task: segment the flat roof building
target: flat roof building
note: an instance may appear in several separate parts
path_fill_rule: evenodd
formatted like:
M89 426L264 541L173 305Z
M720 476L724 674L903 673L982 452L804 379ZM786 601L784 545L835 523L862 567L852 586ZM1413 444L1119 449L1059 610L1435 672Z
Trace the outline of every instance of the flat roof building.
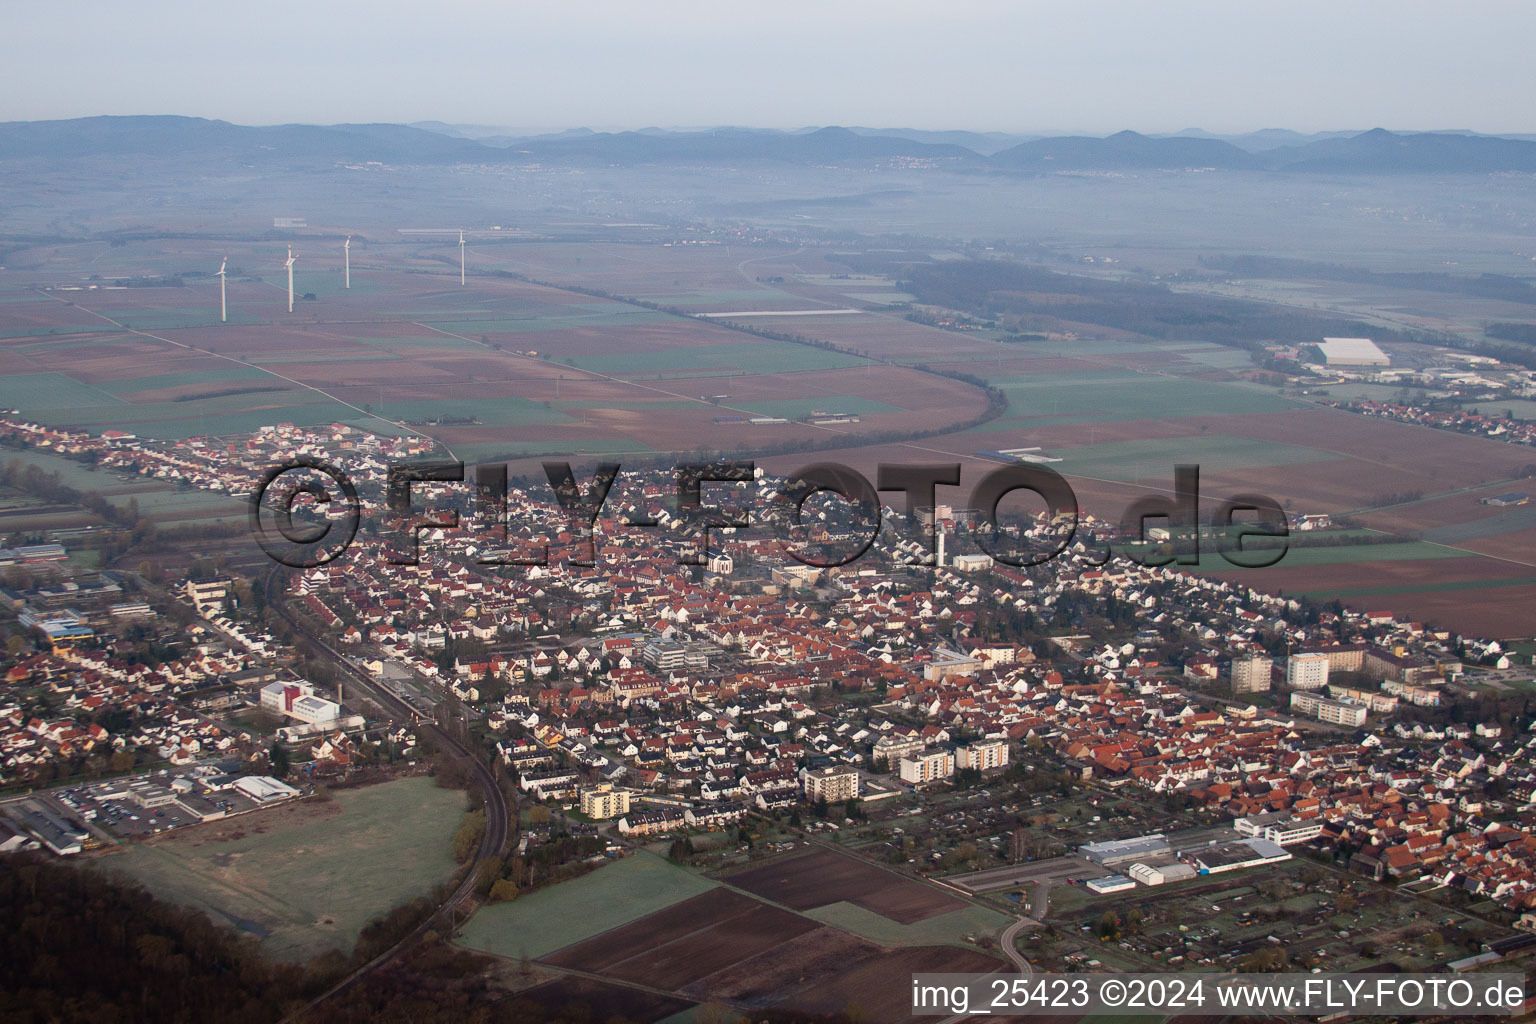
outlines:
M1157 866L1141 863L1135 863L1129 869L1126 874L1132 879L1145 885L1155 886L1197 877L1195 870L1187 864L1179 863Z
M234 784L235 789L259 804L271 803L299 796L298 790L270 776L249 776L238 779Z
M1384 367L1390 365L1390 358L1370 338L1325 338L1317 346L1323 357L1325 364L1329 366L1379 366Z
M1250 838L1232 842L1220 843L1183 852L1183 859L1201 875L1214 874L1289 860L1293 857L1275 842L1261 838Z
M858 798L860 790L858 768L850 767L828 767L819 769L801 769L800 779L807 800L813 802L824 799L829 803L838 803Z
M1367 709L1365 705L1322 697L1309 692L1293 691L1290 700L1290 707L1299 714L1307 715L1320 721L1355 728L1363 725L1367 717Z
M583 790L580 795L581 812L589 818L598 819L609 819L626 815L630 808L630 793L625 790L617 790L608 784L601 784L594 788Z
M1286 685L1293 690L1321 690L1327 685L1331 662L1329 654L1321 652L1300 652L1291 654L1287 659L1286 674Z
M1273 662L1269 656L1258 654L1234 656L1231 666L1231 685L1233 693L1264 692L1270 690Z
M1168 854L1172 851L1165 835L1158 833L1133 838L1092 843L1079 846L1077 852L1086 859L1104 866L1137 861Z

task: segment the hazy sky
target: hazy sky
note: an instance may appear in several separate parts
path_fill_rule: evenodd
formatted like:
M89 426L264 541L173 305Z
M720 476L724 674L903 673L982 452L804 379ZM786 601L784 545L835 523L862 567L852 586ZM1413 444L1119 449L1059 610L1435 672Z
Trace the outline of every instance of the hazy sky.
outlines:
M741 4L722 0L538 0L394 0L243 3L165 0L13 3L0 42L6 85L0 97L0 121L106 114L175 113L248 123L435 120L524 127L797 126L833 124L989 130L1173 131L1196 125L1211 130L1389 128L1536 132L1536 4L1520 1L1310 0L1018 0L1014 2L867 0Z

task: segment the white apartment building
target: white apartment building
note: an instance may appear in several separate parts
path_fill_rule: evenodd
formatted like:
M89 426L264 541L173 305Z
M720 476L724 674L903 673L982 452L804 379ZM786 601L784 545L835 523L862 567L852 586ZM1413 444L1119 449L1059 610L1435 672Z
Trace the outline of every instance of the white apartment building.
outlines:
M800 780L807 800L813 802L824 799L829 803L837 803L858 798L860 791L859 771L853 767L828 767L815 770L801 769Z
M1358 727L1364 724L1367 714L1367 709L1364 705L1322 697L1309 692L1297 691L1291 694L1290 705L1294 712L1312 717L1324 722L1352 727Z
M1313 652L1291 654L1287 660L1286 679L1287 686L1291 689L1312 691L1324 689L1328 684L1331 657L1327 653Z
M1234 656L1231 667L1231 684L1233 693L1263 692L1269 690L1271 685L1272 659L1265 655L1254 654L1243 656Z
M899 776L902 781L913 785L926 783L950 777L955 771L955 755L950 750L942 748L932 748L901 758L899 764Z
M1005 767L1009 760L1008 744L1002 740L981 740L957 748L955 754L956 769L972 768L983 771Z

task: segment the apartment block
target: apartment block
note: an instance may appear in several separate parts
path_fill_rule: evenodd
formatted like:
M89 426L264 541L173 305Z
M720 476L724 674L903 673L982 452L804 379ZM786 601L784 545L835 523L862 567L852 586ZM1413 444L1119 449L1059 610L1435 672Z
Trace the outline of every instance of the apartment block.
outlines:
M939 780L952 776L955 770L956 759L954 753L949 750L941 748L931 748L900 759L899 766L899 776L902 781L911 784L921 784Z

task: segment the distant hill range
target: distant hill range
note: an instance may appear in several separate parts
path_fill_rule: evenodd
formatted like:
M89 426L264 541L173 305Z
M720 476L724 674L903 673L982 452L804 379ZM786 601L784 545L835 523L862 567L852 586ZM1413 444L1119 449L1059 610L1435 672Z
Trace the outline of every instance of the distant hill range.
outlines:
M608 133L578 129L552 134L520 135L490 127L437 123L243 126L217 121L167 115L0 123L0 159L58 160L135 155L199 158L245 164L296 163L531 163L609 166L767 162L807 165L853 164L905 159L962 170L1033 174L1061 171L1110 171L1213 168L1238 171L1356 174L1536 172L1536 139L1451 131L1396 133L1383 130L1302 135L1277 129L1221 138L1195 129L1156 137L1126 130L1104 138L1082 135L1025 136L989 133L826 127L791 132L733 127L691 131L652 129Z

